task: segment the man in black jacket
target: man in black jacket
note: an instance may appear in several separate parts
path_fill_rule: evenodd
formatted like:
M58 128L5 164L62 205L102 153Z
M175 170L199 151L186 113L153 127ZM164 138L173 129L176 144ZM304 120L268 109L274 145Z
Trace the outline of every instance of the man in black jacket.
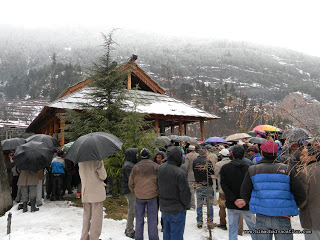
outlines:
M180 167L182 163L182 154L181 150L177 147L172 147L167 150L167 161L160 166L158 173L158 192L160 203L160 210L162 213L162 215L164 226L163 240L183 240L183 237L185 225L186 210L190 209L191 195L186 172Z
M130 148L125 151L125 162L122 169L122 182L121 189L122 187L122 192L127 200L128 204L128 212L127 223L125 231L125 234L127 237L134 238L135 234L133 220L134 222L135 212L135 205L136 199L135 194L131 192L128 186L129 177L133 167L137 162L138 150L137 148Z
M237 239L237 235L239 226L240 215L242 215L246 222L250 230L255 230L255 224L254 215L249 211L249 207L246 203L240 196L240 191L243 180L246 173L249 167L249 165L241 159L244 157L244 148L240 145L235 145L232 149L233 158L230 163L226 164L221 168L220 173L221 186L226 198L226 205L228 214L229 226L229 239ZM256 235L251 235L252 239L256 239Z
M203 213L202 209L204 204L206 203L208 208L209 214L209 220L207 218L208 228L213 228L213 209L214 193L212 185L213 185L212 178L211 176L214 175L214 167L211 161L207 159L208 151L203 145L198 151L199 155L193 162L193 169L195 180L197 184L196 188L197 204L197 227L202 229L203 219Z

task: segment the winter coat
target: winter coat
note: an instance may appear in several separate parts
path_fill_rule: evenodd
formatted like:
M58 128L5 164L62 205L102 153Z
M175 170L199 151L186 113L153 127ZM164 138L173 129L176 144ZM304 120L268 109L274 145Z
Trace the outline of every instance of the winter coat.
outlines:
M299 214L298 207L305 199L305 193L303 187L296 174L295 170L282 163L274 163L274 159L268 159L264 158L255 165L254 165L249 168L242 185L241 192L242 198L248 203L250 203L250 212L269 216L295 216Z
M52 174L63 174L66 172L64 171L65 165L65 160L61 157L57 157L59 156L55 157L52 161L51 166L52 170Z
M300 178L306 194L306 200L300 207L300 215L299 213L301 225L304 229L309 229L320 230L320 200L319 202L320 196L320 161L316 162L312 162L308 164L309 165L298 174Z
M250 159L253 163L254 164L255 164L261 160L262 160L261 154L259 153L255 153L254 155L250 157Z
M214 174L216 179L218 179L218 186L219 192L222 192L223 193L221 186L220 171L223 165L227 164L232 161L231 160L229 157L224 157L220 160L222 161L217 162L215 168Z
M130 148L125 151L125 160L124 164L122 168L122 177L121 188L122 194L126 194L130 193L130 190L128 186L129 178L131 172L134 165L135 164L137 163L137 157L138 149L136 148Z
M226 198L226 207L229 209L245 210L249 210L249 206L247 205L242 208L238 208L234 203L237 199L241 199L240 195L240 191L243 180L246 173L249 167L248 164L241 159L234 159L228 163L222 166L220 173L221 186Z
M39 182L38 173L32 172L34 171L25 170L21 170L21 172L18 181L17 185L20 186L27 186L38 185Z
M186 166L188 179L189 182L195 182L194 174L193 169L193 163L194 159L196 159L199 154L194 151L191 152L186 155L186 156L184 165Z
M201 184L204 186L207 186L207 183L211 186L213 185L211 175L214 175L213 164L211 161L207 160L206 156L201 155L197 155L199 156L193 161L193 170L196 183ZM208 165L208 170L209 178L207 182L207 179L207 174L205 170L206 162Z
M149 159L142 159L139 163L135 164L131 172L128 185L131 192L135 193L136 197L139 199L144 200L148 200L154 198L158 196L157 189L157 175L159 167L159 165Z
M160 202L160 208L161 212L168 214L173 214L190 209L191 195L188 183L187 176L186 172L180 167L182 163L183 157L180 149L176 147L170 147L167 152L167 162L161 165L159 169L157 177L158 179L158 191Z
M107 177L107 174L104 165L103 161L91 160L92 161L80 162L78 163L79 167L79 174L80 174L82 190L81 189L82 199L82 203L92 203L103 202L106 198L105 184L104 181Z

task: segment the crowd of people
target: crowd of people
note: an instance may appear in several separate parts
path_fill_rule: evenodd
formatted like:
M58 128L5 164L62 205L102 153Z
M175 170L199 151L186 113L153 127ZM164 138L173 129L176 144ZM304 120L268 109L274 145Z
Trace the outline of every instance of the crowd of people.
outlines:
M299 215L302 228L304 229L305 239L310 240L320 239L320 223L319 219L320 205L318 198L320 191L320 149L317 142L296 142L290 143L269 138L260 144L251 144L243 139L231 144L187 144L183 147L176 143L159 151L153 157L149 149L144 148L139 152L137 148L130 148L125 150L125 160L122 170L121 190L128 203L127 223L124 233L127 237L139 240L143 240L145 214L147 211L148 239L159 240L158 227L159 223L165 240L183 240L187 211L196 211L196 227L210 229L219 228L227 231L230 240L237 239L237 235L250 234L252 239L266 239L271 240L273 235L277 239L293 239L293 234L297 233L291 226L291 217ZM46 189L46 197L52 201L61 200L66 191L71 195L73 186L77 188L77 198L81 195L84 210L81 240L94 239L98 240L102 230L103 202L106 198L106 171L102 161L94 161L82 162L75 166L72 162L64 158L64 151L57 151L50 167L37 173L17 169L11 159L14 152L8 152L5 160L13 197L24 212L28 212L28 202L31 206L31 212L38 211L44 197L44 189ZM214 219L213 205L219 205L219 219ZM243 230L243 219L244 219L249 230ZM158 214L160 209L161 214L160 221Z

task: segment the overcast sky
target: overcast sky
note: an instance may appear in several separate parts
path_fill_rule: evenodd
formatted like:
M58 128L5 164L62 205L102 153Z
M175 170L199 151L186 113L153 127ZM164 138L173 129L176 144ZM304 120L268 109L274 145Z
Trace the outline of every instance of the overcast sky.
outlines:
M272 46L284 47L320 57L320 0L191 0L134 0L56 0L52 1L44 0L1 0L0 24L16 24L23 25L27 28L33 28L47 26L55 26L63 24L71 25L75 24L88 26L101 25L112 28L133 29L148 32L155 32L165 35L196 36L220 39L241 40Z

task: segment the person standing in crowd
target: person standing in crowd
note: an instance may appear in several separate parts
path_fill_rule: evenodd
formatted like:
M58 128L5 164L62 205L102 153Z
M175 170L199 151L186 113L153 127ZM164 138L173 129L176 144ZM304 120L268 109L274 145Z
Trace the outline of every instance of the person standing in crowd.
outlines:
M172 147L167 150L167 159L166 163L162 164L159 169L158 176L158 191L160 202L160 211L162 212L162 216L164 224L163 240L183 240L184 229L185 227L186 210L190 209L190 205L191 195L186 174L184 170L179 167L182 165L182 154L181 150L177 147Z
M154 162L155 162L160 165L161 165L166 157L166 156L165 152L161 151L160 151L158 152L157 152L154 158Z
M209 220L207 218L208 228L212 229L214 227L213 222L213 208L214 194L212 184L212 179L211 177L214 173L213 166L212 162L207 159L208 150L204 146L198 150L199 154L193 162L193 169L195 180L197 184L196 190L197 200L197 227L202 229L203 223L203 206L206 202L208 208L209 214Z
M62 194L63 195L64 195L66 190L68 191L68 194L72 194L72 179L75 173L74 163L70 160L68 159L64 159L65 161L65 174L63 179Z
M12 188L11 195L13 200L15 200L17 196L18 191L18 187L17 185L19 177L20 171L15 164L12 169L12 176L13 174L12 181ZM10 161L13 161L12 158L14 154L14 152L10 152L9 155Z
M191 151L186 155L185 162L185 166L187 170L188 182L189 187L191 192L191 206L190 204L191 209L195 209L195 181L193 169L193 163L194 159L196 159L199 154L196 152L196 148L194 145L190 145L189 147L189 151Z
M306 199L303 204L299 206L300 214L299 214L301 225L305 230L309 230L309 232L305 234L305 240L320 240L320 220L319 216L320 210L320 203L319 199L320 193L320 153L317 147L308 146L301 151L300 159L302 164L306 165L299 174L300 178L306 194Z
M130 191L129 187L128 186L129 179L133 166L137 163L138 157L138 149L136 148L128 148L125 152L125 160L124 164L122 168L122 182L121 187L122 193L125 197L128 203L128 211L127 222L125 231L125 235L130 238L134 238L135 234L134 228L135 206L136 198L134 193Z
M50 200L53 201L57 200L61 200L62 198L61 193L62 195L62 187L63 179L65 172L65 161L63 157L64 153L64 152L60 150L57 152L57 156L53 159L51 164L52 174L52 192Z
M40 209L36 207L37 185L39 181L38 175L39 174L28 170L21 170L21 171L17 185L20 186L21 192L21 200L23 203L23 212L27 212L28 210L27 205L30 198L31 209L31 212L34 212L39 210Z
M299 214L298 207L302 204L305 199L305 193L302 185L293 168L290 169L286 164L276 162L278 146L274 141L268 140L260 146L261 152L262 160L248 169L241 188L241 196L247 204L250 204L250 212L256 215L256 228L260 230L288 230L292 229L290 219L291 216L295 216ZM293 239L292 233L288 233L286 234L275 234L275 239ZM259 234L259 239L272 239L272 233L268 234Z
M90 161L80 162L78 164L82 187L81 193L82 193L81 199L83 204L83 222L81 238L80 240L87 240L89 239L98 240L102 230L103 216L103 202L106 198L105 184L104 181L107 177L107 174L104 165L104 161L95 160Z
M255 164L261 160L262 160L262 158L259 152L259 148L257 146L253 145L249 147L248 146L247 152L250 157L250 159L253 163L254 164Z
M145 212L145 208L147 208L148 234L150 240L159 240L157 226L158 217L157 192L157 176L159 165L151 160L150 161L151 155L148 149L143 148L140 153L141 161L134 166L131 172L129 179L129 187L130 191L134 193L136 197L136 201L135 214L136 218L135 235L135 240L143 240L144 218Z
M218 181L219 199L218 201L219 205L219 212L220 224L218 224L218 227L224 230L227 230L226 213L226 203L225 194L224 194L221 186L220 171L223 165L227 164L232 161L231 160L229 156L229 150L225 149L223 149L219 152L222 157L221 161L217 162L215 168L215 173L214 171L215 176Z
M233 158L230 162L222 166L220 172L221 186L226 198L226 205L228 214L229 228L229 240L236 240L238 232L239 225L240 215L242 215L246 222L249 230L255 230L255 223L254 216L249 210L249 206L240 196L240 191L243 180L246 173L249 167L247 163L242 160L244 156L244 149L242 145L237 145L232 148L232 152ZM256 239L256 235L252 234L252 239Z

